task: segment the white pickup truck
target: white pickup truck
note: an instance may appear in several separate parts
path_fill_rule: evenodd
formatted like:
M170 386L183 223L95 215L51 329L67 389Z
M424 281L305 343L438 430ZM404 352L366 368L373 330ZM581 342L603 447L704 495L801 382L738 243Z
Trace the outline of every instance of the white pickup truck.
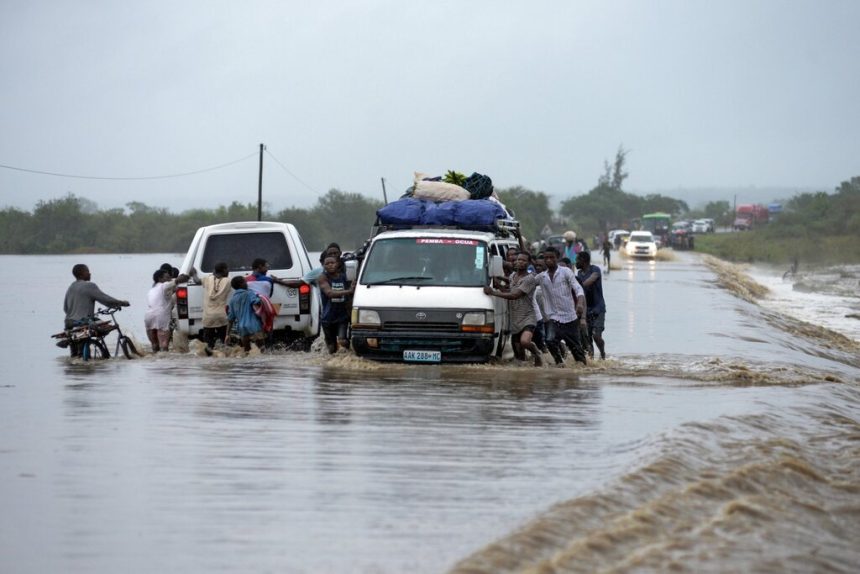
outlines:
M304 243L295 227L289 223L252 221L219 224L198 228L180 268L180 273L189 274L194 267L199 279L211 274L217 262L227 262L230 277L252 273L251 265L254 259L261 258L269 262L269 274L282 279L301 279L313 266ZM277 312L273 327L273 336L276 341L291 345L296 343L307 349L320 332L319 317L320 300L318 288L307 284L295 288L274 284L270 299ZM202 337L203 286L193 281L177 288L174 312L177 334L192 339Z

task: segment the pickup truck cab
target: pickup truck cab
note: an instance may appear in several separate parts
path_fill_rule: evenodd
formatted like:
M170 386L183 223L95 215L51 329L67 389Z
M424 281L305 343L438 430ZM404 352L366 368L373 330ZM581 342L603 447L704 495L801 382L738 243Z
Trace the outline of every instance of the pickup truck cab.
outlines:
M453 228L412 228L382 231L371 239L356 284L353 298L351 343L357 355L376 360L435 363L444 362L486 362L494 352L501 356L507 337L507 300L486 295L483 290L493 277L502 277L503 257L508 247L517 245L516 238L487 231L475 231Z
M230 276L246 276L252 272L251 263L256 258L264 258L269 264L269 274L280 279L300 279L313 267L302 239L294 226L288 223L251 221L219 224L198 228L180 268L180 273L189 274L194 267L199 279L211 274L217 262L227 262ZM305 284L295 288L274 284L269 298L277 312L273 325L273 337L280 342L289 344L300 342L306 350L320 331L319 318L320 299L317 287ZM190 338L202 338L203 286L193 281L179 287L176 292L177 299L174 314L177 332Z

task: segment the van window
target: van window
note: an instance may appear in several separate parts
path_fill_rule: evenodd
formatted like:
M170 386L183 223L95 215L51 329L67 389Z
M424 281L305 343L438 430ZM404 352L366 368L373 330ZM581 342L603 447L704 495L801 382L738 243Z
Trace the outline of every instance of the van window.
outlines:
M293 265L289 248L284 234L280 232L255 232L212 235L207 239L201 262L201 271L212 273L216 264L222 261L228 264L230 271L251 271L251 264L255 258L262 258L267 260L270 268L279 270L290 269Z

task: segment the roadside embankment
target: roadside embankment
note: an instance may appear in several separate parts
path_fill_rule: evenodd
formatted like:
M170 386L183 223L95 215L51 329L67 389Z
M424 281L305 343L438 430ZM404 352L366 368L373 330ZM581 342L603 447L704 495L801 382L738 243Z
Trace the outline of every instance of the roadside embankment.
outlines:
M766 320L783 331L799 336L814 340L828 348L846 352L856 357L860 349L860 344L839 332L803 320L783 313L765 315ZM735 264L705 255L702 260L716 275L718 284L746 301L758 305L769 296L770 290L756 281L748 275L746 266Z
M760 284L748 276L744 267L737 265L706 255L703 259L704 263L716 274L719 283L723 288L727 289L739 297L749 302L754 303L769 293L768 288Z
M695 245L697 251L734 262L763 262L777 264L789 264L796 259L801 262L819 264L860 263L860 244L856 236L844 235L822 236L818 237L807 235L776 236L765 229L750 231L712 234L696 236Z

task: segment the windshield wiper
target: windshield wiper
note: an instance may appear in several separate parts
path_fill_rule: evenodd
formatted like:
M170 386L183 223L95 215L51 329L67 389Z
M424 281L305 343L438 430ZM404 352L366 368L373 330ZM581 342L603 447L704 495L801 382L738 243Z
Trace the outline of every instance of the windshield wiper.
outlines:
M377 285L390 284L399 282L403 281L426 280L431 280L434 278L431 276L405 276L401 277L397 277L388 279L381 281L370 283L367 285Z

